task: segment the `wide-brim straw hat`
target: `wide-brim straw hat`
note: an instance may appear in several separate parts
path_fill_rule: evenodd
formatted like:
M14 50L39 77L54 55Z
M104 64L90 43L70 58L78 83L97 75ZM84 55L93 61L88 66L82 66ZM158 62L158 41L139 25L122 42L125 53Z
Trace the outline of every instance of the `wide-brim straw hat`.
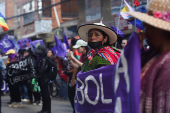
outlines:
M145 23L146 23L157 28L164 29L162 30L170 31L170 0L151 0L148 5L148 9L147 7L148 11L146 15L146 13L135 12L131 12L127 13L134 17L138 19L139 19Z
M95 23L93 24L89 24L81 25L78 29L78 33L81 39L85 41L86 42L88 42L88 34L89 30L93 29L97 29L101 30L106 33L109 37L109 44L112 44L116 42L117 40L117 36L116 32L112 30L112 29L105 26L104 24L100 23Z

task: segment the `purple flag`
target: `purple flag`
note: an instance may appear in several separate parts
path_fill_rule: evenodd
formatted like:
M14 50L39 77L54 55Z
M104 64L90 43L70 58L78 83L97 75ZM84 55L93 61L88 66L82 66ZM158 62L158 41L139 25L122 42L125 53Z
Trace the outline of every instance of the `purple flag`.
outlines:
M4 36L0 41L0 47L3 53L5 53L10 49L14 49L15 47L15 46L12 40L9 39L8 35Z
M56 36L54 36L56 45L51 49L56 56L61 57L65 57L66 55L66 50L63 45L61 41L59 40L58 39Z
M30 42L31 42L30 38L23 38L25 39L18 40L17 43L20 49L26 49L30 47Z
M111 27L113 31L115 31L119 36L124 37L124 35L122 31L115 27L110 24Z
M32 41L31 40L30 45L32 45L36 48L40 45L44 45L44 44L43 40L34 40L36 41Z
M128 44L122 52L120 57L116 65L103 66L101 68L86 72L82 73L83 72L79 72L77 76L76 92L75 99L75 108L76 112L83 113L88 113L86 112L95 113L93 112L102 113L139 113L139 106L140 84L140 76L141 74L140 59L139 38L138 40L137 34L133 33L128 42Z
M64 34L63 41L66 45L67 49L69 49L69 44L68 39L66 35L67 34Z

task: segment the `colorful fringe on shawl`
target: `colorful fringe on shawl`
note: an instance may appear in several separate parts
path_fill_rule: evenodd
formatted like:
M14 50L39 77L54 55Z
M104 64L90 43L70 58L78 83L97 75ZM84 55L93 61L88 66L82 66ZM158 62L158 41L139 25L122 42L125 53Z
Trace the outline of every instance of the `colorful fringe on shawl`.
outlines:
M92 63L93 59L94 56L97 55L98 55L106 60L111 64L113 65L117 63L117 59L119 58L121 52L122 51L112 46L107 46L99 49L92 49L88 52L87 56L89 61L89 65Z

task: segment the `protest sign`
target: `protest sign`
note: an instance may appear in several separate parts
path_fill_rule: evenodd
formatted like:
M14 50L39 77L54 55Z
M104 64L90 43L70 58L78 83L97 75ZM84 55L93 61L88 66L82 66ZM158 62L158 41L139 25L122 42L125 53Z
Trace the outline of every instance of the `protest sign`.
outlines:
M32 66L32 61L31 56L27 56L27 57L20 60L20 61L9 63L7 66L7 78L8 82L12 85L17 85L21 83L19 82L23 82L24 84L24 80L26 84L28 82L26 81L33 78L32 68L31 64Z
M140 57L139 40L138 36L135 32L130 38L128 42L128 44L122 52L120 57L116 65L103 66L103 67L90 71L82 73L83 72L79 72L77 76L76 92L75 97L75 108L76 112L81 113L109 113L138 113L139 111L139 106L140 84L140 73L141 75L140 69L141 71Z

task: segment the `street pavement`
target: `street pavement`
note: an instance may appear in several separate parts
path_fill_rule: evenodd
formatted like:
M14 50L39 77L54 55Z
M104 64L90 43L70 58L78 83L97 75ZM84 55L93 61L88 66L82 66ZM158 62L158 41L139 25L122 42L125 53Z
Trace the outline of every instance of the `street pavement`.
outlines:
M7 102L9 102L9 96L2 96L2 113L36 113L41 110L42 106L27 105L27 102L23 102L23 105L25 105L21 108L9 108ZM69 101L67 100L60 100L54 97L50 100L52 100L51 103L51 113L72 113L72 109Z

